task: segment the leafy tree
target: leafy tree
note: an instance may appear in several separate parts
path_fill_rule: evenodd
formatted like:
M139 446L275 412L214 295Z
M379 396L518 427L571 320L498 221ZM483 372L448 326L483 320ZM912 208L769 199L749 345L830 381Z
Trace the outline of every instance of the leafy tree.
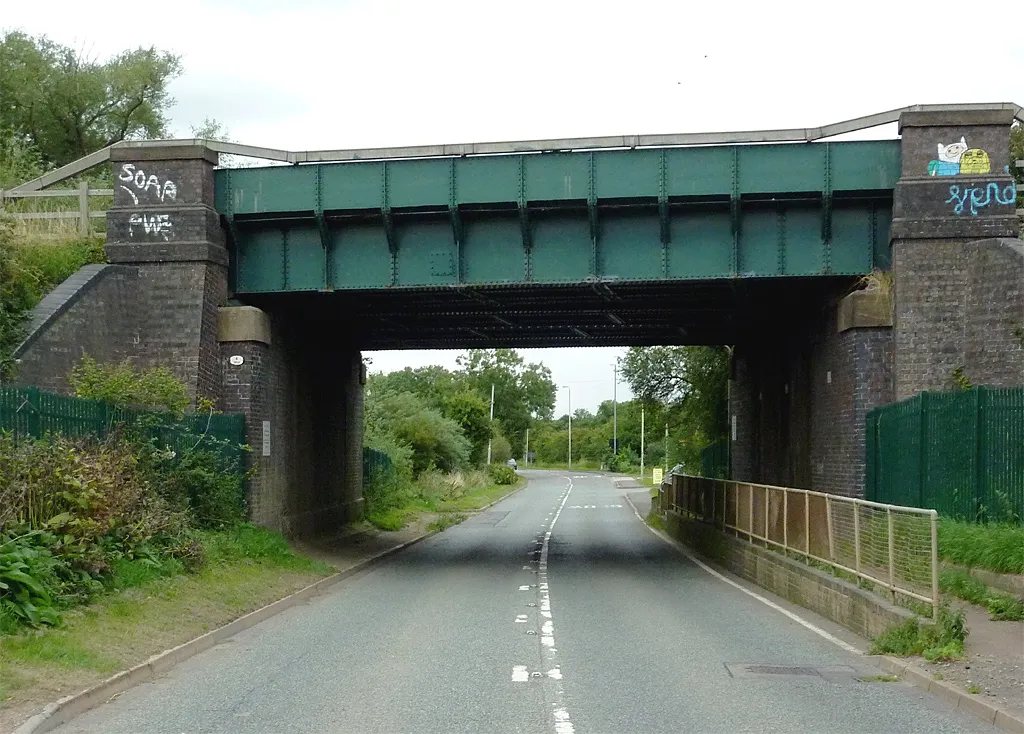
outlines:
M492 427L490 422L489 405L478 393L464 389L441 398L441 410L444 415L458 424L471 445L471 461L475 464L482 464L486 458L487 445L492 436Z
M13 219L0 212L0 379L9 379L12 373L14 364L11 355L24 336L24 327L31 309L37 301L35 282L33 274L27 271L18 256L14 238Z
M693 469L701 450L714 441L727 435L728 425L728 347L685 346L631 348L624 361L623 374L635 394L643 400L665 402L668 406L667 422L672 426L670 441L670 461L678 460Z
M128 49L103 62L84 57L77 51L42 37L32 37L17 30L0 35L0 128L10 130L19 140L31 143L47 166L59 166L121 140L160 137L166 134L168 109L173 100L168 95L167 86L182 70L179 57L153 48Z
M549 369L542 364L526 364L515 350L506 349L490 350L471 350L458 358L457 362L462 369L464 383L481 395L485 395L489 403L491 386L494 385L494 407L496 419L500 419L512 448L513 455L521 455L524 446L526 429L530 426L531 419L548 419L553 413L556 389Z
M366 401L370 425L369 434L388 434L400 445L410 447L412 470L416 475L432 467L447 471L452 471L467 464L470 456L471 445L456 422L442 415L440 411L431 407L420 397L409 392L389 393L372 392L367 394Z

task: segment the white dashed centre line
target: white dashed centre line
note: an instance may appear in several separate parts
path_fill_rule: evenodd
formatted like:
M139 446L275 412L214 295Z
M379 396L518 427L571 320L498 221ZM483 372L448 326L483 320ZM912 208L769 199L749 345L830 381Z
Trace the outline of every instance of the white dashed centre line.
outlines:
M551 666L546 676L553 681L549 702L552 706L554 730L557 734L574 734L574 728L565 705L562 676L558 662L554 636L554 631L549 592L550 586L547 572L550 541L554 527L564 507L573 488L571 477L565 494L545 533L541 549L538 577L538 586L541 615L545 618L541 631L541 641L545 666Z

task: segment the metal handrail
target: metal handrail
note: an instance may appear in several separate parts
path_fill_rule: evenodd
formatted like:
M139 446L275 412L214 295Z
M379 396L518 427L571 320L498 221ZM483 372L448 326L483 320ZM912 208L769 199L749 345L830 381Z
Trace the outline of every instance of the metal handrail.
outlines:
M893 598L898 594L931 604L933 615L937 615L939 602L937 532L937 511L930 509L900 506L803 489L678 474L678 485L671 475L666 477L660 491L661 497L666 497L665 486L671 487L670 508L662 504L662 511L671 510L731 531L738 537L745 537L749 542L793 552L888 589ZM896 566L895 518L899 516L919 517L928 523L928 539L921 538L921 548L904 549L909 556L928 554L930 569L928 594L916 588ZM863 562L863 545L861 522L861 507L886 516L886 567L883 574ZM853 506L853 564L846 562L837 551L835 506ZM812 552L810 498L824 500L828 551L826 556ZM782 537L770 537L771 493L781 493ZM796 512L802 511L802 544L789 534L791 505ZM755 518L756 497L762 498L762 515ZM745 490L746 517L741 517L741 490ZM726 516L730 501L730 489L734 490L732 518ZM764 524L763 534L757 531L761 520Z

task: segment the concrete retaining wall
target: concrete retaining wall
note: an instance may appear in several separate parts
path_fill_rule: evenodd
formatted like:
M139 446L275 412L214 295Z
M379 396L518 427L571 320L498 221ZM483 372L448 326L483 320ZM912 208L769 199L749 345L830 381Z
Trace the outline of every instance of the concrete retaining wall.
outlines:
M878 636L889 626L900 623L911 616L910 612L889 603L883 599L852 584L770 550L756 546L727 534L705 523L685 518L674 511L666 514L666 527L669 534L733 573L792 602L817 613L864 637L871 638Z

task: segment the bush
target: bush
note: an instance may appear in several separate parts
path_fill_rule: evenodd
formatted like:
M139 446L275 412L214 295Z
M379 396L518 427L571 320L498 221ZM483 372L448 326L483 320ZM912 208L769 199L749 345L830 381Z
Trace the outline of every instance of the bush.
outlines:
M156 367L138 371L129 359L117 364L101 364L86 355L72 370L69 381L77 397L106 401L116 408L166 411L177 417L182 416L190 401L186 386L167 367Z
M157 493L177 511L189 511L195 527L211 529L228 527L243 520L245 515L244 478L242 467L215 449L203 450L194 449L180 455L161 449L153 442L142 448L144 471Z
M518 475L510 466L499 464L492 464L490 468L491 477L496 484L501 485L514 485L518 480Z

